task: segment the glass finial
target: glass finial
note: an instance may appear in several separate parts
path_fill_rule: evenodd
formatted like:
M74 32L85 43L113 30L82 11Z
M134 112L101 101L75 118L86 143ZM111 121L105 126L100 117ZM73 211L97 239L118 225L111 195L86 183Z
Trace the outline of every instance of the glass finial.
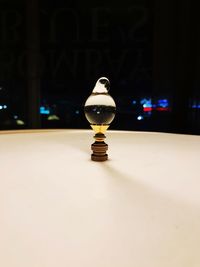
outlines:
M84 110L86 118L90 124L95 133L94 139L95 137L96 143L95 141L96 146L101 145L102 148L104 144L107 146L104 142L105 136L106 135L104 135L110 124L113 120L115 116L116 110L116 105L113 99L108 93L109 87L110 89L110 84L109 80L105 77L100 77L97 81L92 93L88 98L85 103ZM101 157L99 155L99 160L96 161L102 161L104 160L101 159L106 158L107 160L107 154L105 154L105 155ZM92 160L96 160L96 157L94 157L95 152L93 155L92 153ZM94 144L93 143L92 148L93 149L94 148Z

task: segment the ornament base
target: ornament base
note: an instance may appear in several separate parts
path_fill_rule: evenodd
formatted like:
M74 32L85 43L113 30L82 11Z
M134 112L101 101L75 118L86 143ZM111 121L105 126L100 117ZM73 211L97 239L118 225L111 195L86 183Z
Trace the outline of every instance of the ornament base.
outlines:
M106 152L108 149L108 145L104 142L105 136L104 134L98 133L94 136L94 137L96 141L91 145L91 150L92 148L93 154L91 155L91 159L94 161L106 161L108 158L108 154L107 156Z

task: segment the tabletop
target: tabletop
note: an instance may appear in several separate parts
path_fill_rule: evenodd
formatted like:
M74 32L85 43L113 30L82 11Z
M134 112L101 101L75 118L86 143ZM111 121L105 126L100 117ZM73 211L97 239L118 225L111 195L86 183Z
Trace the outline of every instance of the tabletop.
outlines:
M144 132L108 131L106 135L106 142L109 146L108 152L109 160L105 162L94 162L90 160L90 147L93 140L93 132L89 130L43 130L39 131L9 132L0 132L0 266L5 267L177 267L200 267L200 136Z

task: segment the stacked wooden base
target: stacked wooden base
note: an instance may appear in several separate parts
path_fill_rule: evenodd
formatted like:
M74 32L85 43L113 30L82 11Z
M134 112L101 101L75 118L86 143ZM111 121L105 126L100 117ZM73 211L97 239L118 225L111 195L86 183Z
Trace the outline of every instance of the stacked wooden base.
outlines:
M106 151L108 150L108 146L104 141L98 142L100 141L94 141L96 142L91 145L91 148L93 152L92 156L91 154L91 159L94 161L106 161L108 158L108 154L107 156Z

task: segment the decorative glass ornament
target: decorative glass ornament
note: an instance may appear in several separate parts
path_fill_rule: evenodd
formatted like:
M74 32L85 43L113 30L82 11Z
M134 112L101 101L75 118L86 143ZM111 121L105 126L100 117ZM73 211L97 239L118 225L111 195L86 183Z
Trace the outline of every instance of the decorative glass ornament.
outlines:
M85 103L84 108L85 115L95 133L95 141L92 145L93 154L91 155L91 159L95 161L104 161L108 159L108 155L106 153L108 146L104 141L105 137L105 133L108 128L113 120L115 116L116 110L116 105L113 99L109 94L108 91L110 87L110 83L108 79L102 76L96 83L91 95L88 98Z

